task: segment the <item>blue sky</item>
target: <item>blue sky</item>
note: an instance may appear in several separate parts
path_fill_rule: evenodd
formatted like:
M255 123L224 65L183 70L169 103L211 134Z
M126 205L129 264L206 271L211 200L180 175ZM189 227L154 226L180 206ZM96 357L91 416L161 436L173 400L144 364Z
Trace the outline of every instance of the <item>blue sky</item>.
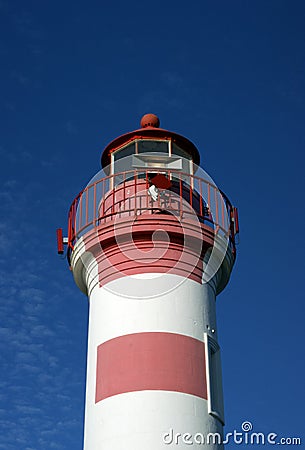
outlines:
M275 432L280 436L301 436L305 443L304 424L304 365L304 231L305 15L305 2L288 0L161 2L42 1L0 0L0 56L1 60L0 135L1 178L0 261L1 300L0 307L0 394L0 450L82 450L87 322L87 300L74 284L66 262L56 255L55 229L60 226L66 229L68 208L73 199L99 169L100 153L110 140L137 127L143 113L158 113L163 127L184 135L193 141L201 151L201 164L239 209L241 230L237 261L229 285L217 300L219 336L222 352L226 423L226 431L239 430L243 420L251 420L255 431Z

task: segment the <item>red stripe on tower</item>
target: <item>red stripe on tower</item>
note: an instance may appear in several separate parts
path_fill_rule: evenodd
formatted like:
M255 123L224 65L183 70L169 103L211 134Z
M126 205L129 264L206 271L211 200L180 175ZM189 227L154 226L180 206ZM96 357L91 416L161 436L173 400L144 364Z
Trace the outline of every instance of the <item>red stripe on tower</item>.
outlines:
M207 389L205 371L205 360L204 343L194 338L178 334L162 332L145 332L121 336L110 340L98 346L97 351L96 392L96 403L108 397L123 393L146 390L159 390L179 392L193 395L207 399Z

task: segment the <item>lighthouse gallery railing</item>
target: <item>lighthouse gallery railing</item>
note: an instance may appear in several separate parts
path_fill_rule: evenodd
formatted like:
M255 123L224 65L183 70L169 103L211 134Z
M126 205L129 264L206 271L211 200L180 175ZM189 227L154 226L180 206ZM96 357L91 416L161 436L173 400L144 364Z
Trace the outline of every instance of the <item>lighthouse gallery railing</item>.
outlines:
M97 227L120 216L131 219L146 212L151 213L158 212L171 213L181 218L191 210L195 213L200 222L214 229L215 234L219 232L228 237L230 246L235 255L236 246L235 237L238 232L238 222L237 211L223 192L218 189L211 181L192 175L173 170L141 169L143 170L130 170L103 177L95 181L78 194L70 207L68 219L68 252L72 251L77 240L88 231ZM155 202L149 194L151 172L155 175L159 173L171 180L172 186L164 192L160 189L160 194Z

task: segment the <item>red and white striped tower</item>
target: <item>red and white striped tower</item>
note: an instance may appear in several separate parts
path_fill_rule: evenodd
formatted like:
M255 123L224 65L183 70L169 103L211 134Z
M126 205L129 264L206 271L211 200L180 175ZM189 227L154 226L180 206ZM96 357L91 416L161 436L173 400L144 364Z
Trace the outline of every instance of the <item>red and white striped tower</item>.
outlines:
M106 147L102 155L102 170L75 199L69 211L68 244L68 255L75 282L89 298L89 323L84 445L84 450L159 450L174 447L185 449L190 446L209 449L220 449L224 447L219 441L224 423L220 355L217 334L215 299L228 282L235 258L235 235L238 230L236 209L199 166L199 151L189 140L175 133L159 128L159 120L154 114L146 114L141 121L141 128L117 138Z

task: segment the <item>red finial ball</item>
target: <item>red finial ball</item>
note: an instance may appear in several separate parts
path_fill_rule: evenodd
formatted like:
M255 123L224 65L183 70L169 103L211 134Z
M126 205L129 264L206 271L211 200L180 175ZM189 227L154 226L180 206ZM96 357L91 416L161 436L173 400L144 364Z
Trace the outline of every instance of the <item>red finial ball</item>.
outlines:
M140 124L141 128L151 127L158 128L159 128L160 124L159 118L154 114L145 114L142 118Z

